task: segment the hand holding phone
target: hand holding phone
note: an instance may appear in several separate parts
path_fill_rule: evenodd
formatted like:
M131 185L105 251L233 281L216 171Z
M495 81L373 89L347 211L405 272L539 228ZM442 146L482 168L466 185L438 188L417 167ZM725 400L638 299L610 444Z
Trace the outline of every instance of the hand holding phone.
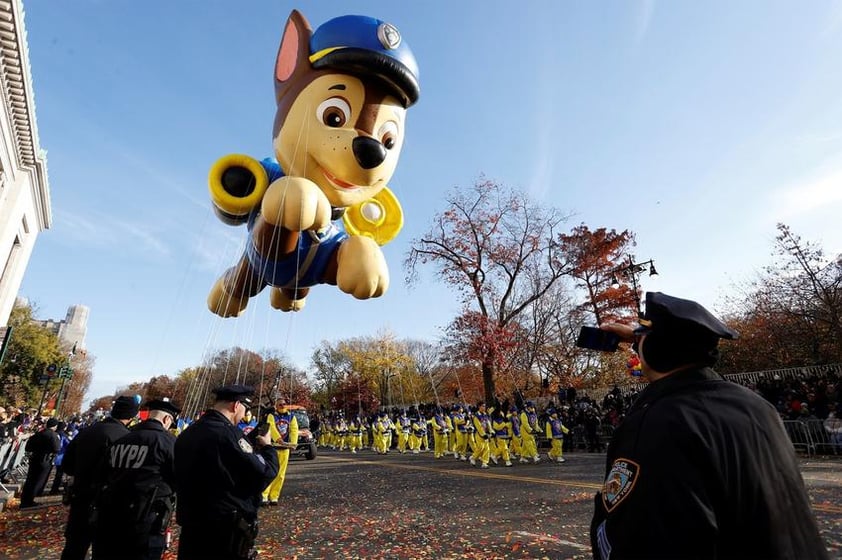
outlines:
M616 334L596 327L584 326L581 329L577 338L576 345L582 348L608 352L612 352L617 350L621 338Z

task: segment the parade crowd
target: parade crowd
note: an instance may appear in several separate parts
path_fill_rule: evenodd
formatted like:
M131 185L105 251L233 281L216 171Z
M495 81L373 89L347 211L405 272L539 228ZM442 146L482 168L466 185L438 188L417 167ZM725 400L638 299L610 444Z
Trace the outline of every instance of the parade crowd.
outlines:
M282 399L261 418L265 429L254 429L248 437L238 426L251 406L252 388L237 385L215 388L214 404L182 430L178 426L179 408L165 398L146 401L141 421L141 396L117 396L109 413L67 423L16 410L12 417L3 410L0 462L5 483L21 474L13 469L26 468L26 478L21 490L20 508L37 507L36 497L45 494L45 485L54 466L55 473L49 493L62 493L62 502L69 507L61 560L83 560L91 549L93 560L158 560L169 545L173 515L181 527L178 556L182 560L214 558L248 558L257 533L257 509L262 495L278 502L290 449L295 447L296 420ZM25 450L28 461L19 464L5 458L22 456Z
M20 493L20 508L36 506L35 498L47 494L63 494L63 503L70 505L64 559L81 558L93 543L96 559L131 557L125 553L125 537L112 522L132 515L142 522L144 539L158 553L167 547L169 522L175 508L175 468L173 458L176 438L189 423L177 420L179 409L165 401L150 401L146 421L138 419L138 400L118 396L110 415L101 412L61 421L51 417L41 417L33 410L0 408L0 479L9 482L11 458L23 449L28 460L28 472ZM515 397L490 404L424 404L347 416L340 410L312 415L310 427L320 447L355 453L367 448L378 454L432 452L436 459L448 457L482 468L546 461L563 464L565 451L603 452L639 393L614 387L599 400L570 388L558 392L555 398L536 407L536 402ZM774 405L783 421L819 422L837 453L842 449L842 420L835 415L840 404L840 375L832 368L823 374L785 379L773 375L744 385ZM272 433L264 436L278 445L269 452L275 460L251 465L266 484L256 490L256 505L277 505L289 456L297 440L297 422L281 400L274 411L261 418ZM244 450L262 436L247 407L237 408L247 397L224 395L221 403L235 410L225 422L232 444ZM152 483L120 490L140 499L106 497L91 490L107 481L113 493L119 488L114 473L146 460L147 453L152 453ZM104 515L98 523L99 533L92 531L90 515L98 502L101 513L110 511L106 502L124 504L118 516ZM95 459L105 457L111 465L111 475L96 472ZM250 523L242 533L243 548L257 532ZM188 529L204 535L205 529L188 522ZM112 534L119 538L97 540L97 534ZM76 476L71 485L66 484L68 472ZM133 438L147 439L146 443L133 442Z
M602 452L639 394L639 390L623 390L616 386L599 399L578 392L575 388L563 389L542 408L533 401L523 401L521 408L506 399L485 410L484 405L451 404L442 406L434 403L425 403L404 408L395 407L372 415L360 414L346 417L345 412L333 411L314 416L311 426L320 446L352 452L368 447L381 454L390 451L415 453L432 450L437 458L450 455L465 461L473 457L480 467L484 464L480 457L485 439L482 434L488 434L488 455L491 462L505 464L509 455L521 462L534 461L536 456L532 448L533 438L537 449L548 447L552 452L553 440L558 441L562 451ZM820 423L833 451L842 453L842 420L837 413L842 407L842 376L833 368L824 373L786 379L773 375L743 384L775 406L782 420ZM562 453L553 453L548 459L563 462Z

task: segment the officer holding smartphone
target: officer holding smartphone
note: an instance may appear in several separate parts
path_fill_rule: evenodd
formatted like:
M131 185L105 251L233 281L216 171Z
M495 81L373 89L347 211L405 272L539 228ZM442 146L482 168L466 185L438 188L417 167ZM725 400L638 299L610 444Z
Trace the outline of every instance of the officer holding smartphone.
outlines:
M725 380L711 368L717 360L719 339L734 339L739 335L696 302L658 293L646 293L646 311L637 328L614 323L601 328L632 344L638 353L649 385L643 390L616 431L608 450L605 481L602 490L595 497L595 513L590 527L594 558L604 560L629 558L828 559L807 495L795 454L775 408L751 390Z
M231 385L215 389L216 400L212 408L207 411L178 437L175 444L175 469L177 492L177 521L181 527L178 551L178 560L241 560L249 558L257 533L257 513L261 492L274 478L278 471L278 459L268 434L256 436L254 447L237 427L250 405L254 390L251 386Z

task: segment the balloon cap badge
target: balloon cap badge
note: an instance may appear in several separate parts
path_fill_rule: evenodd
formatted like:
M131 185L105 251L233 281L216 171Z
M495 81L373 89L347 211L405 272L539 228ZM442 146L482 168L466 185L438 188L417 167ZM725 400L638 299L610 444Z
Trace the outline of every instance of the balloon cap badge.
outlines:
M384 48L391 49L395 49L400 46L401 40L401 36L396 27L389 23L383 22L378 26L377 33L377 37Z

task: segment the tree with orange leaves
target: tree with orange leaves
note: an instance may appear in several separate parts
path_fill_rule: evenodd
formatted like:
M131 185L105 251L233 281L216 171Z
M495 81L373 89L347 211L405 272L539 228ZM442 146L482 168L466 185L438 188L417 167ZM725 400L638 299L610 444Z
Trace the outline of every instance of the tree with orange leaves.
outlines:
M474 349L469 357L475 358L481 371L485 401L492 402L496 395L495 383L503 349L518 318L571 270L566 255L560 248L557 237L561 226L568 217L557 210L533 202L523 193L515 192L492 180L481 178L468 189L457 188L448 195L446 209L434 217L431 229L413 243L405 264L411 283L421 265L431 264L436 267L445 281L457 290L463 299L465 312L458 321L475 340L465 347Z
M592 313L597 324L633 318L637 308L637 299L641 296L625 283L615 284L617 270L622 266L624 257L635 244L634 234L628 230L618 232L613 229L599 228L592 231L584 223L572 229L569 234L559 235L562 250L567 254L572 264L570 274L576 281L576 287L583 289L588 299L579 307L584 311Z

